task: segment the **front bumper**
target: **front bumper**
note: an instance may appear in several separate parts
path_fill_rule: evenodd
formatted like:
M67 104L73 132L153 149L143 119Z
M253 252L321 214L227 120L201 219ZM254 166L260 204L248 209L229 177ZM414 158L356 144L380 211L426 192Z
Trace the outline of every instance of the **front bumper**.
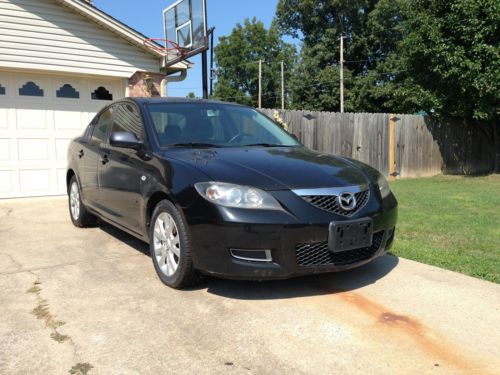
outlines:
M281 279L300 275L340 271L360 266L387 252L392 245L397 218L397 202L392 194L383 200L373 197L362 210L352 217L348 218L330 213L314 207L289 191L281 191L272 193L285 206L285 211L266 211L223 208L212 204L200 198L184 209L190 227L192 243L192 255L195 267L203 273L225 278L261 280L268 279ZM371 248L333 254L329 252L327 246L330 222L356 219L370 216L373 220L374 240ZM271 250L272 262L259 262L237 259L231 255L230 249Z

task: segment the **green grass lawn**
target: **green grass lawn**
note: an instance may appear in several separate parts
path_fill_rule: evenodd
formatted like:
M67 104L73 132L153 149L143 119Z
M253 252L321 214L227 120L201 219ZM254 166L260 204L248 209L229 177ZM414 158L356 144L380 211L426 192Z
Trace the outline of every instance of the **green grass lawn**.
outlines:
M391 252L395 255L459 272L494 282L500 283L500 174L482 177L439 176L431 178L402 180L391 182L391 187L399 202L399 216L395 242Z

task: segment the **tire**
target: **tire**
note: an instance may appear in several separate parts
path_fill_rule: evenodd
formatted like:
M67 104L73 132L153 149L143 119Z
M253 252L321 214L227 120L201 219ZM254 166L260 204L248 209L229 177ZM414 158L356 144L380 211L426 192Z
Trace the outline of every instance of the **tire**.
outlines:
M170 201L164 200L157 204L153 213L149 230L150 248L150 252L154 267L161 281L166 285L172 288L179 289L193 285L199 282L200 278L200 273L194 268L192 257L190 236L188 230L187 224L181 212Z
M70 216L72 222L75 226L80 228L92 226L96 224L97 218L89 212L83 203L81 199L81 190L77 180L76 176L72 176L68 186L68 204Z

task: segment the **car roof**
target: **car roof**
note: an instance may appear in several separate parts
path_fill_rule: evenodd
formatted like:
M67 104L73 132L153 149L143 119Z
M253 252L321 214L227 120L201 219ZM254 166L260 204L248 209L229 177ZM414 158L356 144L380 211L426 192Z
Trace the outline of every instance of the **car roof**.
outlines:
M239 106L243 106L243 105L236 103L227 102L215 100L199 99L194 99L178 97L157 97L153 98L141 97L130 97L126 98L133 101L139 104L149 104L172 103L179 103L202 104L221 104Z

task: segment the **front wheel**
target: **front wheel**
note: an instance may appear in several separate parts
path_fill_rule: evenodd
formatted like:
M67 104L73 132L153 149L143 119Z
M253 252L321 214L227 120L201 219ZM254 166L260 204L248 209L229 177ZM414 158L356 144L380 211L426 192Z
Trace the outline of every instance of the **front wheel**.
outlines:
M187 225L182 215L179 211L171 202L165 200L158 203L153 214L150 227L150 252L155 269L159 277L163 283L170 287L178 289L192 285L198 282L200 277L192 262L190 240Z

